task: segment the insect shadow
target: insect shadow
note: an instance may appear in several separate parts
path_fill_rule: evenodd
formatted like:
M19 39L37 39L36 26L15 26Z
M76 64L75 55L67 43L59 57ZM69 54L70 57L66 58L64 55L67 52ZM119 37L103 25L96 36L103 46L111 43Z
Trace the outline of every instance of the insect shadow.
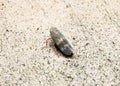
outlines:
M74 56L72 55L74 54L68 55L65 54L61 51L60 50L57 45L56 45L52 39L51 37L51 42L50 40L49 45L58 56L58 57L62 55L62 56L66 58L70 58Z
M61 53L64 57L69 58L71 58L73 56L73 52L71 55L67 55L62 52L55 43L54 45L57 51Z

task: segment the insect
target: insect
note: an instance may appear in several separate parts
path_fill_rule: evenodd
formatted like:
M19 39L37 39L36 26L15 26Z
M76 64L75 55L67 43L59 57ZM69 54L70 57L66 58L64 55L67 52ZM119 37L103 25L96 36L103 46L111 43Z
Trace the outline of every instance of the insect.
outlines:
M63 55L68 56L72 56L73 54L73 49L67 40L59 30L55 27L51 27L50 30L51 37L55 45L55 46Z

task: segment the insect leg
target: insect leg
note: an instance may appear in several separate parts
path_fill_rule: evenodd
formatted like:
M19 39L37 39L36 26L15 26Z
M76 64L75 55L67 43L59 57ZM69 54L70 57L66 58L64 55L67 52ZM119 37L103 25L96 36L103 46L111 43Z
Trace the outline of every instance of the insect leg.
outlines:
M48 43L51 39L52 41L52 38L48 38L46 41L46 45L43 47L41 48L43 49L48 47Z

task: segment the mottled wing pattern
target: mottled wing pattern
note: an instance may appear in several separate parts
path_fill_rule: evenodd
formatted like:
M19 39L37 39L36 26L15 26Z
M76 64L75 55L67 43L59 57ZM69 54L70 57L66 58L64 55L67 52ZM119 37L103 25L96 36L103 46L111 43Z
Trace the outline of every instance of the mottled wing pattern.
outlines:
M51 36L56 46L64 55L69 56L73 55L73 51L71 50L73 50L71 46L68 41L67 41L63 35L57 28L53 27L50 29Z

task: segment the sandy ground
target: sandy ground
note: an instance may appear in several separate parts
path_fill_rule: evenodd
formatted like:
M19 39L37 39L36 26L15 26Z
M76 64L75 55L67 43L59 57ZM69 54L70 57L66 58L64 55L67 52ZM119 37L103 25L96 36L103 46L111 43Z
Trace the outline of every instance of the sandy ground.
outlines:
M120 86L120 0L0 0L0 86ZM48 42L48 48L42 48L46 45L45 43L48 38L50 38L50 29L51 25L57 27L65 36L69 41L73 47L75 54L75 58L70 59L65 57L52 46L50 46L51 41Z

